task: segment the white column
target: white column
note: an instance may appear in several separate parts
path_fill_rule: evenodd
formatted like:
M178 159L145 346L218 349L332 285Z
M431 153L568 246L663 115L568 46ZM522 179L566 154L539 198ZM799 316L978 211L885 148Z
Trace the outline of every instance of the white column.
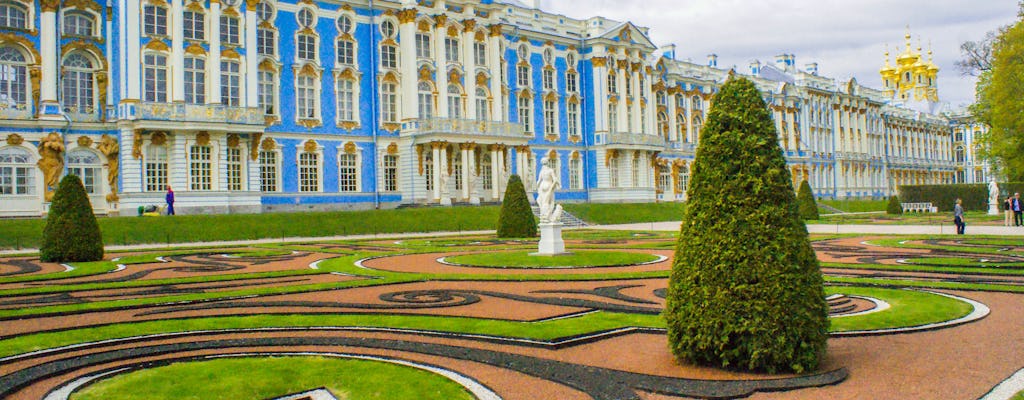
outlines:
M244 23L246 72L245 79L245 107L258 107L258 60L257 37L257 24L256 8L259 2L251 0L246 1L245 19Z
M506 120L503 104L503 98L501 78L502 73L501 69L505 67L501 61L502 56L500 52L501 31L499 26L492 26L490 32L488 39L488 61L490 68L491 75L490 86L490 92L492 99L492 108L491 117L492 121L500 122Z
M501 182L503 176L500 169L498 145L490 145L489 148L491 155L492 183L492 199L499 199ZM525 180L525 172L520 171L519 175Z
M220 61L221 57L220 28L219 24L221 12L221 6L219 1L211 1L210 5L209 22L208 26L210 49L209 56L207 60L207 104L219 104L221 100L221 78Z
M415 49L415 42L416 28L415 17L417 12L414 8L401 11L399 15L400 24L399 29L399 47L401 55L400 59L402 100L401 114L401 121L418 119L418 87L417 61Z
M633 97L633 100L631 114L632 118L628 123L630 133L642 133L644 128L642 126L642 118L641 114L643 110L641 106L642 96L642 91L640 87L639 76L639 70L633 69L631 64L630 75L626 78L632 80L630 85L633 92L629 94Z
M127 48L125 54L125 62L124 66L125 73L122 78L127 80L127 90L124 99L133 100L137 100L141 99L141 67L140 56L141 52L140 29L142 22L140 15L140 7L139 0L127 0L126 13L125 28L127 32Z
M107 17L105 24L106 54L111 55L113 54L113 24L111 11L108 11ZM106 102L108 114L113 108L113 100L116 92L114 86L115 77L112 71L108 69L107 82L107 98L102 100ZM124 82L123 78L115 80ZM108 116L104 115L103 118L106 120ZM112 60L107 62L112 64Z
M433 183L432 182L433 189L433 198L435 201L440 199L441 189L440 187L441 183L440 177L442 173L441 166L442 168L441 158L440 143L435 142L431 144L433 176L432 175Z
M674 95L670 95L671 91L667 91L666 96L668 104L667 110L668 114L669 137L674 141L680 141L679 132L679 127L676 120L677 108L677 103Z
M184 71L184 42L183 17L183 0L171 0L171 7L170 11L171 23L169 27L172 36L171 55L171 97L171 102L184 102L185 98Z
M475 42L475 33L473 29L468 29L463 32L461 43L463 59L466 74L464 78L466 99L465 98L466 108L465 119L476 119L476 91L477 87L476 78L476 63L474 50Z
M627 108L628 96L631 94L626 92L626 69L629 67L624 68L620 65L616 70L616 84L619 95L619 100L617 104L618 117L617 118L617 130L620 132L630 132L630 121L628 118Z
M460 146L462 171L461 172L462 177L461 177L463 185L461 196L464 199L468 199L470 195L470 175L472 171L472 166L470 160L469 147L469 143L462 143Z
M594 132L608 131L608 123L607 119L608 113L608 97L607 76L608 72L607 63L612 62L606 58L595 63L592 61L594 72L593 78L594 88L594 119L595 123ZM585 115L581 104L581 115ZM582 125L581 127L581 135L582 133Z
M788 109L784 109L783 112L787 114L787 119L786 117L787 124L786 128L788 132L789 137L789 141L791 144L791 148L788 150L798 151L800 147L797 138L797 133L795 130L795 119L797 114L795 113L790 114Z
M145 189L143 183L144 173L143 160L140 158L135 158L133 154L133 150L135 135L134 129L129 128L122 128L118 130L120 134L119 141L120 153L119 153L121 173L121 180L122 186L120 193L141 192Z
M42 109L39 114L45 113L46 108L43 104L57 105L58 70L57 49L58 43L56 17L56 10L44 4L40 16L40 39L41 61L41 80L40 84L41 96L40 100Z
M646 122L646 126L644 128L648 134L655 135L660 135L656 128L657 124L657 103L656 98L653 94L651 87L652 80L650 75L643 71L645 75L644 84L642 90L645 95L647 103L644 111L647 115Z
M443 118L448 118L449 114L447 96L448 81L447 62L445 51L444 41L447 36L447 29L444 25L439 24L434 31L434 47L434 53L437 69L436 74L437 106L437 116Z
M499 176L503 179L499 179L499 184L495 185L494 186L500 189L499 195L503 198L503 196L507 182L504 178L504 174L506 170L506 161L504 155L503 146L499 145L497 148L497 157L499 161L498 168ZM533 179L531 176L529 179Z

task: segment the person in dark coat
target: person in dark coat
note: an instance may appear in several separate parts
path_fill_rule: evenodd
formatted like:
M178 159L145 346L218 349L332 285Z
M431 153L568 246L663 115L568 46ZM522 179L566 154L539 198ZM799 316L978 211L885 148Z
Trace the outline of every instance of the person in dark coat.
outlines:
M1004 226L1011 227L1013 216L1013 212L1011 208L1012 198L1013 197L1007 196L1006 200L1003 202L1004 218Z
M956 226L958 236L959 235L964 235L965 231L964 211L962 207L962 200L958 198L955 205L954 212L954 222Z
M174 192L169 184L167 187L167 193L165 198L167 205L167 216L171 216L175 215L174 206L175 197L174 196Z
M1019 226L1024 225L1024 218L1022 218L1022 211L1024 211L1024 205L1021 204L1020 196L1019 192L1014 194L1014 196L1011 200L1011 209L1014 214L1014 225Z

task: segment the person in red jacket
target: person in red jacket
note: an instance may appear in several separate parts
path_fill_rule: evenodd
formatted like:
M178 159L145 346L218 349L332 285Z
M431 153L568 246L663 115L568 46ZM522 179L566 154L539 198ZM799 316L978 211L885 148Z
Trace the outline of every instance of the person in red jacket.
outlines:
M167 193L165 198L167 205L167 216L171 216L175 215L174 206L175 197L174 199L174 192L169 184L167 187Z

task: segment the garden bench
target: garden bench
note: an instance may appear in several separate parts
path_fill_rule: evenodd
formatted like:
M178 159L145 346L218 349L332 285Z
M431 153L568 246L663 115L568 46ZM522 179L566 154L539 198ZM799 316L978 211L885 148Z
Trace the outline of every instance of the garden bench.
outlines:
M933 213L937 213L938 211L937 207L934 207L931 202L917 202L915 203L901 203L902 209L904 213L910 212Z

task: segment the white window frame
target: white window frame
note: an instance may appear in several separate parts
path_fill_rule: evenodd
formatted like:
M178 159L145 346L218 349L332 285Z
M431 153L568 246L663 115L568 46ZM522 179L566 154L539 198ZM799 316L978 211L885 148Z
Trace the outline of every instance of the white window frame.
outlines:
M143 7L142 13L143 19L142 23L143 35L150 36L157 36L164 37L168 36L168 23L169 11L167 7L146 3Z
M381 98L380 105L381 119L382 123L398 123L398 117L400 112L398 95L399 89L399 84L391 82L382 82L380 86L381 88L380 94ZM389 86L393 87L393 90L387 91L384 89Z
M32 196L36 194L37 169L32 152L23 146L6 146L0 148L0 197Z
M426 32L417 32L415 35L415 45L416 57L419 59L432 59L432 39L430 34Z
M280 112L278 90L279 82L277 82L278 73L274 71L263 70L259 70L257 74L258 78L258 83L257 87L258 93L258 104L266 116L280 117ZM266 108L269 104L272 112L267 113ZM270 79L263 79L269 75ZM269 89L269 94L266 90Z
M229 191L244 191L246 187L246 178L247 174L246 161L246 153L243 146L240 142L238 146L232 147L227 147L225 151L226 179L227 186L225 189Z
M71 52L63 61L61 66L65 77L61 80L62 100L64 107L68 108L75 114L93 114L97 107L97 90L95 77L96 61L89 55L84 52ZM67 65L73 56L87 62L89 66Z
M213 143L206 145L200 145L197 143L190 143L187 147L187 159L188 167L187 172L190 191L212 191L216 189L216 182L213 171L216 169L216 158Z
M0 28L7 29L14 29L29 30L33 29L33 22L34 12L23 4L9 1L8 2L0 3L0 19L3 23ZM20 12L19 18L16 18L15 11ZM21 22L24 24L12 24L12 21L17 22Z
M202 12L190 10L185 10L184 13L183 24L184 40L205 41L206 25L206 15Z
M273 193L281 191L281 160L282 156L281 151L275 148L274 150L260 150L258 157L260 178L261 182L260 187L260 191L266 193ZM266 159L272 154L273 160ZM269 176L273 182L267 182ZM266 162L272 160L272 164Z
M444 38L444 42L446 61L449 63L461 63L461 58L460 56L461 52L461 45L460 40L456 37L448 36Z
M146 147L143 163L143 175L144 191L149 192L164 192L169 184L170 170L170 148L169 144L155 145L150 143ZM159 149L163 150L162 158L157 157L159 154L155 152Z
M317 150L313 152L308 152L301 148L298 150L296 159L298 192L303 193L319 193L323 191L323 170L322 166L323 160L323 152L319 145ZM315 165L304 164L303 156L309 155L315 156ZM310 181L315 178L315 182Z
M295 113L297 121L306 120L318 120L321 118L320 107L320 80L317 76L308 74L298 74L295 79L295 94L296 108Z
M94 37L98 36L97 23L97 16L90 12L77 9L62 10L61 27L62 35L66 36L87 37ZM82 32L83 22L88 24L88 29L86 33Z
M342 78L336 80L336 114L337 122L359 122L359 84L357 80Z
M344 193L356 193L361 192L361 155L358 150L354 153L348 154L341 148L339 148L337 159L338 171L338 191ZM351 159L351 164L346 166L341 163ZM352 172L343 172L350 169ZM351 174L347 179L346 174Z
M382 188L384 192L396 192L400 191L399 180L400 173L399 168L399 155L386 154L382 156Z
M169 96L169 73L170 69L168 63L169 57L167 54L159 52L147 52L142 54L143 62L143 95L144 101L148 102L167 103ZM153 62L162 57L163 61L163 65L151 64L147 62L149 57L153 57ZM148 76L151 70L153 75L152 81L153 87L152 93L147 86L148 86L151 80Z
M232 60L221 60L221 97L220 101L222 105L236 107L241 105L244 96L243 89L242 74L243 68L241 62ZM235 66L236 70L232 70L231 66Z
M545 136L553 136L558 135L558 126L557 122L558 110L558 101L550 100L545 99L543 102L544 125L544 130Z
M525 133L531 133L534 131L531 123L532 117L532 99L522 95L520 95L518 101L518 106L519 122L523 125Z
M184 64L185 102L191 104L206 104L206 92L207 88L206 81L206 59L202 57L190 56L184 56ZM195 66L201 62L201 66Z
M578 157L574 158L570 157L569 164L569 190L582 190L582 159Z

